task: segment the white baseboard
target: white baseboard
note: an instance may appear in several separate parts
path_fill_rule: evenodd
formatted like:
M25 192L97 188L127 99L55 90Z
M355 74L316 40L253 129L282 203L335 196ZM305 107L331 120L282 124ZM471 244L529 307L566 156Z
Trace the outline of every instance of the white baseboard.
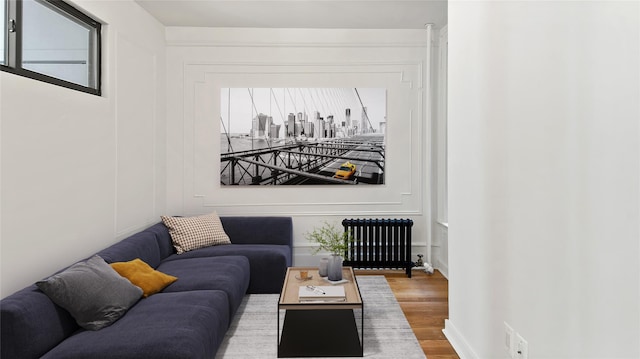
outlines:
M459 332L450 320L446 319L445 322L445 327L443 330L443 332L450 343L458 355L462 359L480 359L480 357L475 353L471 347L464 338Z
M436 269L441 272L441 273L447 280L449 279L448 272L448 265L445 264L438 260L435 264L435 269Z

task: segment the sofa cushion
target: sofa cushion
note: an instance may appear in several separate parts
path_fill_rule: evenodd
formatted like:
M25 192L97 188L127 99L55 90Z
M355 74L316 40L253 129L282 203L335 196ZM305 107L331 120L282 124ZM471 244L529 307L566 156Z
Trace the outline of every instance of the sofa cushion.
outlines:
M5 298L0 301L0 358L38 358L79 329L77 324L69 312L52 302L50 298L36 287L36 285L32 285Z
M179 359L189 358L198 359L202 358L210 359L214 357L228 327L229 317L227 296L223 291L201 291L160 293L141 300L123 317L112 325L97 332L91 331L81 331L73 335L42 357L44 358L87 359L105 359L109 358L128 359L150 358Z
M203 248L196 251L189 252L179 255L173 255L164 260L163 265L175 260L190 258L224 256L235 256L240 255L248 258L250 265L250 280L248 292L252 294L263 293L280 293L286 273L287 267L291 266L291 247L284 245L258 244L232 244L228 245Z
M225 231L233 244L269 244L288 245L291 249L292 243L292 221L291 217L229 217L221 216L220 219ZM176 253L169 231L162 221L150 227L143 232L150 232L155 235L159 247L161 261L171 255ZM155 267L152 263L146 262Z
M111 267L122 276L128 279L133 285L140 287L143 291L143 297L147 297L160 291L170 284L176 281L179 278L155 270L146 263L138 258L131 261L110 263Z
M181 278L177 281L166 288L162 292L181 292L195 290L222 290L228 295L229 301L229 309L231 316L236 312L241 303L248 288L250 279L250 267L248 259L243 256L218 256L214 257L191 258L166 261L161 264L158 269L166 273ZM180 254L176 256L180 259Z
M236 217L221 217L221 221L228 236L233 244L271 244L292 246L292 217L280 217L272 216L258 217L252 216L248 217L238 216Z
M98 330L111 324L120 318L142 295L142 289L135 286L129 281L121 276L114 270L100 257L96 255L87 260L75 264L65 270L35 284L52 300L52 301L67 310L81 327L91 330Z
M155 236L158 246L160 253L160 259L162 260L166 258L171 255L177 253L173 245L171 237L168 229L163 222L160 222L144 230L144 232L151 233Z
M107 263L131 261L136 258L139 258L146 263L155 268L159 265L161 260L159 247L154 233L145 231L142 231L128 237L98 252L97 255L101 256Z
M172 240L178 254L201 248L222 244L229 244L231 243L223 228L217 213L213 213L205 215L190 217L177 217L161 216L162 220L169 230Z

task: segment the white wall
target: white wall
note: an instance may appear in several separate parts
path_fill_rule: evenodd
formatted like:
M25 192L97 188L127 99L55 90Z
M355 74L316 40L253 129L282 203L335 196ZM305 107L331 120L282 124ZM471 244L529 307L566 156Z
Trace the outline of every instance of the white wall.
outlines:
M415 252L426 254L429 229L428 191L429 187L429 144L425 142L429 128L425 111L425 80L427 76L427 30L391 30L237 29L167 28L168 134L168 213L190 215L216 210L223 215L282 215L294 217L294 264L315 264L317 259L308 257L308 244L303 235L324 220L337 223L346 217L400 217L413 219ZM381 186L334 186L224 187L219 184L220 157L220 89L227 87L381 87L387 89L387 144L385 170L385 184Z
M79 0L74 3L80 8L103 22L103 97L98 97L6 73L0 71L1 170L1 272L0 297L4 297L110 244L132 232L158 220L165 203L164 167L165 129L164 28L132 1L107 2L103 1Z
M438 41L438 51L436 55L437 66L434 72L437 76L436 107L436 112L433 117L431 138L433 151L432 155L433 181L431 196L432 220L432 265L448 278L448 234L447 163L447 82L448 50L448 27L444 26L439 32Z
M445 332L464 358L505 358L503 321L507 322L529 342L529 358L640 358L639 238L640 160L639 81L640 11L638 2L492 2L449 2L449 262L450 316Z

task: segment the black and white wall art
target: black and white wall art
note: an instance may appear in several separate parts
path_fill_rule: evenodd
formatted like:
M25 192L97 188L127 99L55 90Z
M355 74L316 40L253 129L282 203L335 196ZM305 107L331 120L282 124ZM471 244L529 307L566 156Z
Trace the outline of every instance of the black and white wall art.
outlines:
M382 88L222 88L220 102L220 162L220 183L224 186L266 185L351 185L384 184L386 117L386 89Z

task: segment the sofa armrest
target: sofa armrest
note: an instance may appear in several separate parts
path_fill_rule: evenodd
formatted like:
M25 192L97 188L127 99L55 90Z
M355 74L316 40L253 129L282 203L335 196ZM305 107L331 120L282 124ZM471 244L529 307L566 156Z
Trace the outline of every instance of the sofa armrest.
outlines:
M292 248L293 238L292 217L269 217L246 216L242 217L220 217L225 231L233 244L266 244L287 245Z

